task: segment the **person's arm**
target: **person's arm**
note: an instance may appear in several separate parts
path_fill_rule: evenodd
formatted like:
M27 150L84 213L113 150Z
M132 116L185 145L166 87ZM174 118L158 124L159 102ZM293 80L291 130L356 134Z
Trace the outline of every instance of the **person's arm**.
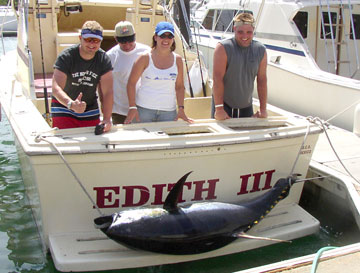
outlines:
M130 124L135 117L136 121L140 121L138 113L136 106L136 85L144 70L145 70L149 63L149 56L150 55L146 54L145 55L141 55L135 62L130 73L127 85L127 92L129 104L129 108L128 112L127 117L124 122L124 124Z
M82 95L81 91L79 95L75 101L71 99L64 90L66 84L67 76L65 73L57 69L54 69L52 84L52 93L55 98L62 104L67 107L67 106L71 101L71 104L70 109L77 113L82 113L85 111L86 107L86 103L83 101L81 101Z
M218 43L214 51L213 62L213 94L215 106L215 119L220 120L224 120L230 118L225 111L223 106L224 102L223 97L224 99L224 81L223 81L226 70L227 61L227 57L225 49L222 44Z
M263 58L260 63L257 75L257 89L260 106L259 111L256 112L254 116L257 117L261 118L265 118L268 116L267 113L267 55L266 50L263 57Z
M185 113L184 106L185 89L184 85L183 72L183 64L182 57L178 55L176 55L176 61L178 73L175 84L176 100L177 100L178 110L176 120L180 118L192 124L193 120L188 118Z
M101 76L98 89L100 101L101 101L101 108L103 115L103 120L100 122L105 125L104 132L106 132L110 130L112 125L111 122L111 118L113 103L113 80L112 71L108 71L108 72Z

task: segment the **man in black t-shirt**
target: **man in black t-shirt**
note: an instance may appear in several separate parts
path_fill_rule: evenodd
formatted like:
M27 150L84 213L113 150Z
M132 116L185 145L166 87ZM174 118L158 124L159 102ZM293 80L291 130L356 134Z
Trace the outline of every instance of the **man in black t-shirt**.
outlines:
M103 38L102 34L103 28L95 21L86 21L82 28L80 37L80 44L65 49L58 57L54 65L54 69L52 89L53 94L51 108L53 123L53 127L57 127L60 129L80 127L95 126L100 123L105 124L104 132L111 130L111 117L113 101L113 81L111 60L100 47ZM102 121L100 122L100 112L97 100L97 91L98 89L103 117Z

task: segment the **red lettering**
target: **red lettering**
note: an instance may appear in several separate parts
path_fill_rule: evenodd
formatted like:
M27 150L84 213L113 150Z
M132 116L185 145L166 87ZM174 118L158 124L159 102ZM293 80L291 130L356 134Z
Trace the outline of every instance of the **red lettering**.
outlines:
M124 186L123 188L125 191L125 202L123 205L123 207L132 207L144 205L147 201L148 202L150 195L148 188L147 188L143 186ZM135 204L134 197L134 192L135 190L139 190L140 196L139 201L136 203Z
M266 176L266 179L264 187L263 186L262 190L266 190L271 188L271 186L272 174L276 171L274 170L270 170L265 172Z
M163 200L163 190L166 186L166 184L157 184L152 186L154 188L155 188L154 202L151 203L151 205L162 205L163 203L162 198Z
M93 189L95 190L96 194L96 203L99 208L115 208L119 207L119 200L117 199L113 200L113 194L114 194L118 195L120 191L120 188L116 186L112 187L94 187ZM105 205L105 200L109 201L107 202L109 203Z
M260 190L259 186L261 177L264 173L265 172L258 172L260 173L255 173L253 174L254 178L254 181L252 191L251 189L250 193L260 191Z
M195 184L195 191L194 198L190 200L192 201L196 201L203 200L202 196L202 192L208 192L208 194L205 200L209 200L216 199L217 197L215 194L216 183L220 180L218 179L211 179L213 180L208 180L209 186L208 188L204 188L204 184L205 182L204 180L200 181L196 181L192 182Z
M250 178L251 174L247 174L247 175L240 176L241 180L241 186L240 191L236 194L239 195L246 194L250 192L248 191L247 190L249 176Z

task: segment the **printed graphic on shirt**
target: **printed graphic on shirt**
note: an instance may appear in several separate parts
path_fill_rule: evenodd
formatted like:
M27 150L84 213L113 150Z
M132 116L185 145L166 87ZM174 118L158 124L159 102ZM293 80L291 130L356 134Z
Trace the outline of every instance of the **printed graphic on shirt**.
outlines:
M177 77L177 74L175 73L171 73L167 76L156 76L153 78L152 78L148 75L145 76L146 79L153 80L162 80L160 81L166 80L175 81Z
M72 79L73 77L72 85L75 86L94 86L94 82L92 82L92 79L95 79L95 81L98 77L99 76L95 73L91 71L88 70L84 72L78 72L72 73Z

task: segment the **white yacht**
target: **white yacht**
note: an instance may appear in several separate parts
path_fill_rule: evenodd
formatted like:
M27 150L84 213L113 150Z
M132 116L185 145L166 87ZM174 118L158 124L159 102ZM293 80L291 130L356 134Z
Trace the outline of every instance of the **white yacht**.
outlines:
M350 131L354 130L360 133L360 29L360 1L356 0L252 0L210 0L206 5L201 7L193 19L194 24L193 33L193 41L203 53L204 59L212 75L212 67L213 51L219 40L234 36L232 20L239 12L251 12L256 19L255 39L260 41L267 47L268 61L268 98L269 103L289 111L306 116L317 116L325 120L331 119L330 123Z

